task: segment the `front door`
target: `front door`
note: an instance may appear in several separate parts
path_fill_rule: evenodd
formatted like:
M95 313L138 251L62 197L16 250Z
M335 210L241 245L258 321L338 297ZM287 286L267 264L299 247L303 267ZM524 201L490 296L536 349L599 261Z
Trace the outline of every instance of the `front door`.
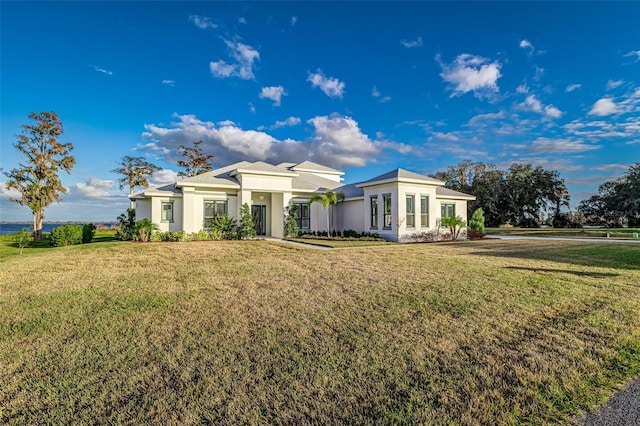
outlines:
M252 205L251 207L252 211L252 215L255 229L256 229L257 235L266 235L266 205Z

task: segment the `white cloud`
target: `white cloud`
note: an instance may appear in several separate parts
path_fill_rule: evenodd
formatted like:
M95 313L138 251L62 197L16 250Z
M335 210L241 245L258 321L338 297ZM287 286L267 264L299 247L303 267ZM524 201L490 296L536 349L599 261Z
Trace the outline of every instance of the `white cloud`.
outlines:
M7 186L6 182L0 182L0 198L20 199L21 195L19 191L13 188L9 189Z
M516 92L520 94L525 94L529 93L529 89L527 85L524 83L517 87Z
M235 126L235 122L234 122L231 120L224 120L217 122L217 125L220 126Z
M291 19L291 26L295 26L295 25L297 22L298 18L296 16L292 16Z
M440 75L445 82L449 83L450 88L453 92L451 96L458 96L473 91L476 97L481 98L499 90L497 81L501 76L500 70L501 66L499 62L490 62L485 58L468 54L459 54L456 59L450 64L442 63L439 55L435 58L440 64L442 71Z
M115 196L110 192L114 187L114 181L110 180L103 180L93 177L91 177L86 179L84 183L77 183L69 186L69 191L65 198L73 199L86 198L97 198L101 199L113 197Z
M299 141L291 139L278 140L264 131L245 130L235 125L221 127L210 121L203 121L192 115L173 115L177 119L168 126L146 124L143 138L152 141L154 151L166 150L163 156L166 161L174 162L177 158L176 149L180 144L188 144L194 140L203 140L203 152L214 154L216 166L220 166L244 160L251 161L263 160L272 162L313 160L329 166L339 168L365 165L379 158L384 150L393 150L407 153L408 146L390 141L373 140L363 133L356 121L350 117L336 116L318 116L306 121L314 127L313 135L307 140ZM284 121L289 125L295 125L300 120L296 117L291 117Z
M175 81L171 80L162 80L161 83L169 86L174 87L175 85Z
M345 83L336 78L332 77L326 78L321 69L318 69L316 73L309 73L307 81L311 82L313 88L317 87L321 89L327 96L332 97L337 97L342 98L344 93Z
M635 60L636 62L640 61L640 50L634 50L636 51L631 51L625 54L624 56L627 57L633 57L637 58Z
M553 139L541 137L533 141L533 142L528 148L531 152L540 153L578 153L593 150L600 149L602 146L587 144L583 142L569 139Z
M297 125L301 123L301 118L291 116L289 117L283 121L276 121L271 127L271 129L274 129L282 127L288 127Z
M489 121L493 121L503 119L506 117L506 111L502 110L496 113L491 113L479 114L471 118L468 123L470 125L476 125L485 123Z
M263 87L259 95L260 100L265 98L273 100L274 102L273 106L281 106L281 100L282 96L286 96L287 94L283 87L284 86L273 86L269 87Z
M252 102L249 102L248 104L250 112L255 114L256 113L256 109Z
M217 24L213 23L211 19L211 18L205 16L193 15L189 15L189 20L194 23L194 25L201 29L213 28L217 28Z
M225 43L229 49L229 55L233 62L229 63L223 60L215 61L210 61L210 70L213 75L220 78L233 77L238 77L242 79L249 80L256 79L253 70L254 62L260 59L260 53L252 47L244 43L225 40Z
M113 75L113 72L111 71L98 66L92 65L88 65L96 71L108 75Z
M179 179L178 172L170 169L164 169L155 172L152 176L149 181L152 186L165 185L176 181Z
M527 50L527 54L530 56L534 54L535 49L531 42L529 40L523 39L519 42L520 49L521 48Z
M549 106L545 106L544 110L547 117L554 118L558 118L562 116L563 112L561 111L557 108L551 105L547 105Z
M606 87L606 90L611 90L616 88L624 84L624 81L622 80L608 80Z
M242 24L247 24L247 22L245 18L243 17L239 17L238 20L239 23Z
M581 88L581 84L571 84L566 87L565 92L569 92L568 93L572 92Z
M392 98L389 96L382 96L381 92L374 86L372 90L372 95L373 97L378 98L379 102L384 103L389 102Z
M401 44L406 48L420 47L423 45L423 41L421 37L418 37L414 40L404 40L406 39L401 40Z
M532 111L543 115L550 118L559 118L564 113L557 108L551 105L544 106L541 101L538 100L535 95L528 95L524 102L523 102L518 105L520 109L527 111Z
M594 104L588 114L588 115L605 116L614 114L618 112L618 108L614 102L612 98L601 98Z
M452 133L435 132L429 139L430 140L436 139L449 141L450 142L456 142L461 141L459 137Z

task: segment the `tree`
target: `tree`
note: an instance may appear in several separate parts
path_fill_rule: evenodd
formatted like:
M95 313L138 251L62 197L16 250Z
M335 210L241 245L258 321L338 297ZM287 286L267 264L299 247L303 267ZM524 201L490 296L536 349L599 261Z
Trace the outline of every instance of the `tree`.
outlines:
M315 202L320 202L326 211L327 223L327 232L329 236L331 232L329 212L330 206L337 204L337 202L345 199L345 195L341 192L337 193L333 192L331 189L327 189L324 195L320 194L313 194L306 204L309 206Z
M135 188L149 186L148 178L152 176L154 172L161 170L158 166L146 161L143 157L139 157L123 156L118 164L118 168L111 170L111 172L122 175L122 178L118 179L119 187L122 191L127 185L129 188L129 194L133 194ZM130 200L130 208L134 208L133 200Z
M178 160L177 164L181 167L185 168L185 172L178 172L178 176L187 177L195 176L205 172L211 171L213 167L210 161L215 157L211 154L205 154L200 146L203 142L203 140L193 142L193 147L187 147L183 145L179 145L179 149L186 160Z
M291 203L285 210L284 225L284 237L292 237L297 235L297 225L298 227L297 221L298 209L296 204Z
M249 206L246 202L241 206L240 215L240 220L237 227L238 239L244 239L255 238L257 234Z
M69 173L75 162L75 158L70 154L73 149L72 143L61 143L57 140L63 133L63 126L56 112L44 112L38 113L32 112L28 117L35 121L35 125L22 125L22 133L16 136L18 140L12 145L28 158L24 163L19 163L20 168L2 172L8 179L6 185L8 189L16 189L20 194L20 199L11 199L11 201L29 207L33 214L33 236L35 241L42 241L42 225L44 217L44 209L55 201L60 203L60 194L68 192L62 185L58 175L60 169Z
M473 213L468 226L470 232L473 232L473 237L477 238L481 238L484 236L485 228L485 222L484 213L482 208L478 208Z
M152 233L159 230L159 227L147 218L143 218L135 223L135 238L139 241L144 243L149 242Z
M455 216L454 215L447 217L441 217L441 224L449 228L451 236L451 240L457 240L461 231L464 226L465 228L466 222L459 216Z
M640 163L636 163L629 168L629 171L617 179L603 183L598 189L599 194L582 201L578 207L578 212L584 215L586 223L592 225L603 225L616 227L623 226L625 223L632 227L640 226Z

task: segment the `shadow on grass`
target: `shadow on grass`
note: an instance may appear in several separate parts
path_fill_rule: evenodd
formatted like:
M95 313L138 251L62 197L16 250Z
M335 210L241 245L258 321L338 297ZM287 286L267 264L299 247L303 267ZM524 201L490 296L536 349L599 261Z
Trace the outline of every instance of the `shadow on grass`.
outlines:
M504 269L517 270L521 270L534 272L539 273L561 273L572 274L578 276L584 276L594 278L603 278L619 276L620 274L615 273L597 272L576 271L560 269L540 268L524 267L512 266L508 266Z
M640 270L640 245L624 243L593 243L558 241L546 241L540 240L532 241L508 242L504 240L484 240L478 244L478 250L472 254L482 256L539 260L545 260L584 266L612 268L628 270Z

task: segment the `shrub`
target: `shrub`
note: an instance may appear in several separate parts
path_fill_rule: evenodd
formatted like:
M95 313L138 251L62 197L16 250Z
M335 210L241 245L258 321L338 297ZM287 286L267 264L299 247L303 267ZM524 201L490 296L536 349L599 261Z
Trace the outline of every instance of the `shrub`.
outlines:
M159 231L153 231L150 236L149 239L150 242L159 242L163 241L163 232Z
M20 254L22 254L23 249L27 247L33 239L33 236L28 227L24 227L22 230L14 234L13 239L16 246L20 248Z
M148 218L145 218L140 220L135 223L135 236L134 234L136 240L142 242L148 242L153 232L159 229L157 225L151 222Z
M226 214L217 216L213 219L212 228L212 234L217 233L221 234L219 239L230 240L237 239L238 235L236 231L236 220Z
M96 227L91 223L89 223L82 226L82 243L90 243L93 239L95 235L96 229Z
M478 232L484 233L485 229L485 222L484 213L482 208L477 208L474 212L469 222L469 230L476 231L480 231Z
M136 232L135 209L129 208L126 212L120 215L117 219L118 225L117 223L116 238L122 240L129 241L134 239Z
M460 216L452 216L446 217L441 217L441 225L449 228L449 235L451 240L457 240L463 227L465 227L466 223Z
M240 222L238 225L237 230L238 238L241 239L255 238L257 234L249 206L246 202L241 206L240 217Z
M285 229L284 230L285 237L294 236L299 232L302 232L297 230L297 205L291 203L287 208L285 212L284 225Z
M190 237L192 241L205 241L212 240L212 238L211 233L203 229L195 233L192 233Z
M54 229L51 233L51 244L57 247L81 244L83 239L83 229L80 225L74 224L67 224Z

